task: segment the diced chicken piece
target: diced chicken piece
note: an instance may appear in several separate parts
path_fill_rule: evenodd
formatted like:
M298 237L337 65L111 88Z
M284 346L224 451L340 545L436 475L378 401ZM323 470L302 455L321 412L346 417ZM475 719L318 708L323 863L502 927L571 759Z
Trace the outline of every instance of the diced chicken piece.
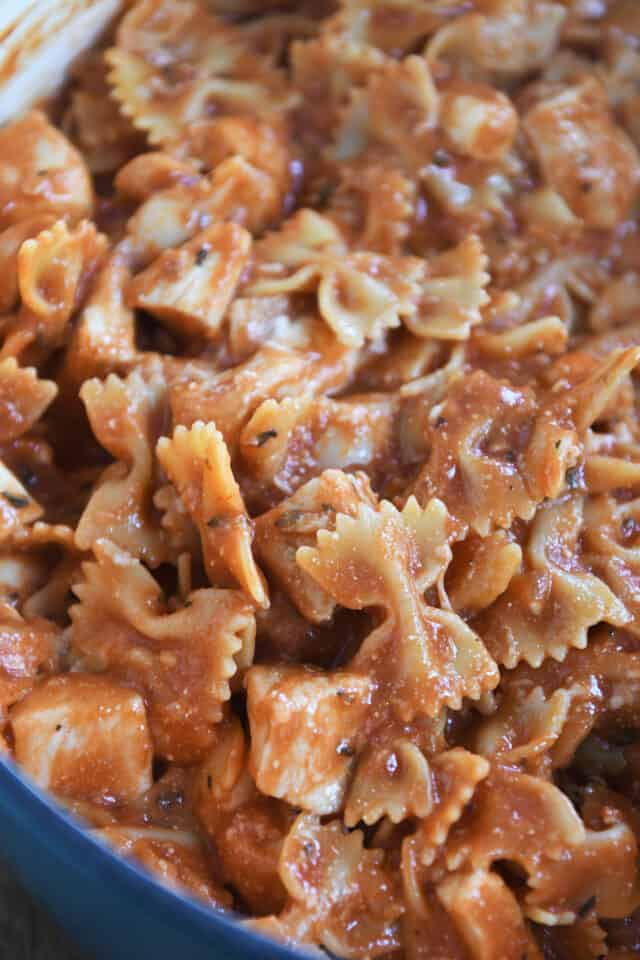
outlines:
M43 113L36 111L0 129L0 230L28 218L49 214L75 222L91 215L93 203L91 180L84 159L61 132L49 124Z
M361 502L374 503L374 497L368 479L363 473L347 474L339 470L326 470L319 476L299 487L292 496L280 502L277 506L258 517L255 523L255 549L262 566L279 584L302 615L316 624L330 619L335 609L335 601L296 563L296 550L302 546L315 546L317 532L322 529L334 529L337 514L355 515Z
M616 125L609 111L605 92L595 80L589 79L574 87L568 87L556 95L537 104L526 114L523 123L548 184L556 190L574 213L590 227L612 229L624 219L637 192L640 173L640 159L633 144L622 128Z
M150 266L131 281L127 294L128 305L148 310L181 334L213 336L218 332L225 311L232 298L248 257L251 244L251 234L234 223L217 224L198 234L194 238L177 249L165 250Z
M35 689L13 708L10 718L14 736L16 760L38 785L62 796L99 802L109 801L126 802L135 798L151 786L152 746L142 697L136 691L98 676L71 673L50 679Z
M312 812L320 814L334 813L340 808L355 753L362 745L364 719L370 707L373 684L366 676L344 672L325 674L302 667L278 667L254 666L248 671L246 683L248 712L251 730L250 769L260 791Z
M518 122L517 112L506 95L486 85L460 82L446 92L442 99L440 124L453 149L461 154L482 161L498 161L509 149L517 132Z

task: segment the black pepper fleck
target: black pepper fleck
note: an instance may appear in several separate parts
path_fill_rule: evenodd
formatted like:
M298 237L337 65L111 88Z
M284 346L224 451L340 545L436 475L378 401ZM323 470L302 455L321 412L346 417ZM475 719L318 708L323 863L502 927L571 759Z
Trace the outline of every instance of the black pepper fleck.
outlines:
M264 445L269 439L275 438L279 435L275 429L269 429L259 433L256 437L256 445L260 447Z
M437 148L434 152L432 159L435 165L441 167L446 167L450 166L451 162L451 156L446 150L442 148Z
M597 900L596 896L592 895L578 908L577 912L578 916L583 917L587 915L595 907Z
M5 491L2 494L9 504L15 508L20 509L26 507L30 502L29 498L12 494L12 493Z

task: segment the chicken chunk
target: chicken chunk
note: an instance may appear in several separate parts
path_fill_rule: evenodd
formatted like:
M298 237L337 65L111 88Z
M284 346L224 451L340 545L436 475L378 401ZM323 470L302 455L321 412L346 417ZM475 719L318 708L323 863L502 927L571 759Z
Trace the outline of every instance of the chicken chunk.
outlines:
M61 796L98 802L124 802L132 800L151 786L152 747L143 698L135 691L102 677L73 673L50 678L26 696L11 712L11 722L15 743L16 760L38 785Z

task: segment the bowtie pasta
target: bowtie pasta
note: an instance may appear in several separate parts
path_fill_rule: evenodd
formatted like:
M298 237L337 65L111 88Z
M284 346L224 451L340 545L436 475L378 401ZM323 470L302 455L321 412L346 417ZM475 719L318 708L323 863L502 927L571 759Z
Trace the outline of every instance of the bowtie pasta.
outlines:
M0 749L114 849L217 910L235 910L253 930L347 960L629 960L640 951L640 296L640 2L620 0L132 0L92 51L75 64L59 96L0 128Z

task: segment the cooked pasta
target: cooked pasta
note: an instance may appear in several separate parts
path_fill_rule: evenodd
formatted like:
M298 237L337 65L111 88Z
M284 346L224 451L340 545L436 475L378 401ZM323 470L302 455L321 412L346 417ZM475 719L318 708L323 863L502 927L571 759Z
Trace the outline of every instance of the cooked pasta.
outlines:
M133 858L169 885L271 937L350 960L628 960L640 950L640 389L640 4L632 0L305 0L304 4L219 0L132 0L92 51L74 66L60 95L0 129L0 749L122 856Z

